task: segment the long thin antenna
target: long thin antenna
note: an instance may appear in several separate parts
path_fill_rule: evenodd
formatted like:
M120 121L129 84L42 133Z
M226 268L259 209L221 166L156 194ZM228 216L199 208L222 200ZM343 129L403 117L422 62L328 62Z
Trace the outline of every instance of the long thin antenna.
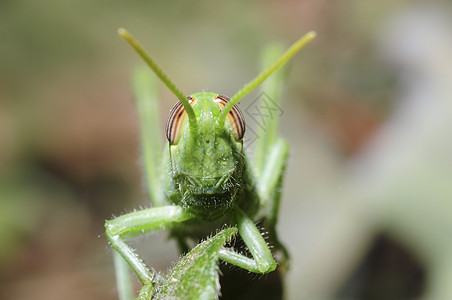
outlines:
M193 127L197 127L196 117L194 111L185 95L181 92L162 70L159 67L150 56L139 43L126 29L120 28L118 30L118 34L127 41L142 58L160 79L169 89L182 103L189 119L190 125Z
M315 38L316 33L312 31L306 34L297 41L283 54L271 65L263 71L241 89L234 95L223 109L220 114L219 119L220 124L225 122L227 116L230 111L235 104L243 97L254 89L259 85L269 76L275 71L283 65L295 55L298 51Z

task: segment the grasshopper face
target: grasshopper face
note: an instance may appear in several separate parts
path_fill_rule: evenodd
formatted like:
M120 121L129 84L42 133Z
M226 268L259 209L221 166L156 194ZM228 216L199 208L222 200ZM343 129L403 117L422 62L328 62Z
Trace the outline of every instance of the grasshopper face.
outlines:
M226 122L219 122L219 115L221 110L230 99L214 93L195 93L188 98L196 117L197 128L190 127L184 107L179 101L172 109L168 120L166 133L170 144L170 153L174 184L180 195L178 203L195 214L209 218L214 218L223 214L233 205L237 194L242 185L237 178L242 178L244 170L243 141L242 141L245 129L244 119L238 107L234 106L226 118Z

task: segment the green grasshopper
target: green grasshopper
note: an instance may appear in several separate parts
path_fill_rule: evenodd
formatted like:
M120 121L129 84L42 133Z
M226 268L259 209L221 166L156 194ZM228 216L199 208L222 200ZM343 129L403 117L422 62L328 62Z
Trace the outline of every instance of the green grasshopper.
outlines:
M129 238L168 228L184 253L189 250L187 240L207 235L226 224L237 227L238 233L248 249L252 258L225 247L220 249L219 256L221 260L254 273L265 274L274 271L277 265L267 243L253 221L263 217L269 220L267 229L274 234L279 203L281 181L289 150L288 144L281 138L271 140L267 145L268 150L265 157L261 159L261 167L252 169L243 149L243 140L245 132L245 123L244 118L237 104L239 100L259 85L269 76L289 60L305 45L315 37L315 32L310 32L297 41L271 65L241 89L231 98L214 93L206 92L195 93L187 97L179 90L141 46L126 30L120 28L119 33L136 51L160 79L179 100L170 112L166 127L167 149L162 155L156 154L156 126L152 124L141 124L152 132L143 132L143 151L146 174L148 178L152 207L126 214L106 222L106 236L111 245L134 271L150 295L156 285L154 275L145 264L125 242Z

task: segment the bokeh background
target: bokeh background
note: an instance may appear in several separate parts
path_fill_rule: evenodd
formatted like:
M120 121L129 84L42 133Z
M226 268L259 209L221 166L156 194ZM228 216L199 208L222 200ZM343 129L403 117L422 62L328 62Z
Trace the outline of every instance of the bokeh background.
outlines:
M59 1L8 0L0 2L0 299L117 299L110 251L103 234L104 220L140 207L148 207L141 171L137 114L130 91L130 73L141 61L116 34L117 27L126 27L141 41L180 88L187 93L210 91L231 95L259 71L259 51L268 43L278 41L288 45L309 30L317 30L318 38L292 60L282 107L281 133L293 146L287 171L278 232L292 254L292 266L286 281L286 297L292 299L452 299L452 4L448 1L359 0L253 1ZM165 232L138 240L134 245L152 267L164 271L177 256L174 243L167 241ZM176 99L161 85L161 106L162 124ZM241 102L254 99L252 94Z

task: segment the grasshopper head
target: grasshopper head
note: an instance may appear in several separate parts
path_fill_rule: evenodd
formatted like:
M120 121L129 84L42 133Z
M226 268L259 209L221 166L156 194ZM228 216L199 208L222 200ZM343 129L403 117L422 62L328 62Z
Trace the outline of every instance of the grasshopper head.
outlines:
M238 178L241 178L244 169L243 146L243 138L245 130L244 118L237 106L232 108L225 122L219 122L220 111L228 102L229 98L217 94L204 92L195 94L187 98L196 116L197 127L192 127L188 119L183 105L179 102L172 108L167 124L166 133L170 146L171 163L174 181L176 187L182 196L179 204L196 214L210 218L222 215L234 204L235 198L241 187Z
M315 37L315 32L309 32L297 41L272 64L265 69L235 94L230 100L226 97L211 93L197 93L187 98L168 77L135 39L125 29L119 29L119 33L136 51L166 86L181 101L172 108L167 125L167 137L169 141L174 188L180 195L179 199L171 198L196 214L212 218L223 213L234 204L236 195L245 184L245 164L242 152L243 145L242 140L245 130L245 124L241 113L236 104L243 97L254 89L289 60L305 45Z

